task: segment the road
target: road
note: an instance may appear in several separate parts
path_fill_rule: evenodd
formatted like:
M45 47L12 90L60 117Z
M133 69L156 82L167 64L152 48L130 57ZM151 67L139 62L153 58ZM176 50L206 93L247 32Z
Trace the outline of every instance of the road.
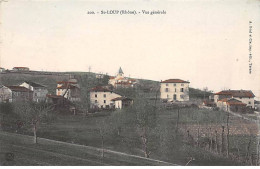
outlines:
M149 165L175 165L173 164L165 162L141 157L113 151L104 149L102 154L98 148L68 143L52 140L42 138L38 138L39 142L38 144L33 144L33 137L11 133L4 132L0 131L0 165L5 165L9 166L13 165L24 166L37 166L35 165L44 166L120 166ZM14 160L8 160L6 157L6 153L10 153L14 155Z

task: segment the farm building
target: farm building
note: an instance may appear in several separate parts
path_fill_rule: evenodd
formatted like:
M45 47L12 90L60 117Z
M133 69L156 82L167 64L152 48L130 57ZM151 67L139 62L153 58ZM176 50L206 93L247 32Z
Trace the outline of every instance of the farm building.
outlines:
M58 83L57 81L56 95L58 96L62 96L72 102L75 102L80 101L80 89L78 83L74 81L59 81Z
M114 103L115 108L117 109L121 109L129 106L133 104L133 100L129 98L125 97L118 97L111 100L111 101L115 102Z
M220 100L227 98L233 98L242 102L243 103L245 103L247 107L254 108L254 99L255 95L253 94L251 90L224 90L220 92L214 94L214 102L216 103Z
M24 81L23 83L18 86L22 86L32 91L33 91L33 101L36 102L45 102L46 100L46 96L48 93L47 87L40 84L34 83L35 82Z
M0 102L8 102L25 101L32 101L33 95L33 91L24 87L20 86L1 86L0 91Z
M29 68L27 67L13 67L13 71L29 71Z

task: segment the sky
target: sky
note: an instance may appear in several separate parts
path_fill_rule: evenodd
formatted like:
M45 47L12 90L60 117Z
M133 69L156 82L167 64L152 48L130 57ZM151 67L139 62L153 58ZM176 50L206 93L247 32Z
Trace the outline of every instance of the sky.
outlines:
M9 0L5 2L0 2L0 34L1 38L0 53L1 59L0 66L9 69L16 66L25 66L33 70L60 71L88 71L90 66L93 72L115 75L121 65L126 76L160 81L173 78L177 78L190 81L190 86L201 89L205 87L214 91L226 89L239 89L252 90L259 101L260 90L260 1L254 0L201 0L197 1L187 0L183 1L177 0L170 1L160 0L132 0L115 1L97 0L88 1L62 0ZM135 15L115 15L109 14L103 15L96 13L102 10L136 10L142 13ZM252 21L252 73L249 75L249 21ZM153 15L143 15L142 10L164 10L167 14ZM95 15L87 14L88 11L95 11Z

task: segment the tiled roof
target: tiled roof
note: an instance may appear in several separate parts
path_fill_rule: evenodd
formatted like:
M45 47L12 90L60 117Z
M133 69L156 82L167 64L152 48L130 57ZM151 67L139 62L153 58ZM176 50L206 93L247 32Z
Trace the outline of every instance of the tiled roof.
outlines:
M229 98L224 98L226 99L222 99L218 101L225 102L229 105L246 105L246 104L236 99L232 98L231 99Z
M11 90L17 92L32 92L32 91L24 87L20 86L5 86L7 87Z
M26 83L33 87L46 87L37 83L26 81L24 82Z
M224 90L222 91L214 94L217 95L227 95L235 97L255 97L255 96L252 92L251 90Z
M100 86L97 86L91 89L90 90L90 91L95 92L112 92L112 91L104 87Z
M162 83L190 83L190 82L179 79L170 79L166 80L161 82Z

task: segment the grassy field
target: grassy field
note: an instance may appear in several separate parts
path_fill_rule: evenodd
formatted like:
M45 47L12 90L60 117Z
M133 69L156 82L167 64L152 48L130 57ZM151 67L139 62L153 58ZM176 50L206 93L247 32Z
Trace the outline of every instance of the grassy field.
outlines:
M233 161L216 154L208 152L207 150L202 149L189 145L185 140L186 129L191 126L196 129L194 126L199 124L202 132L203 127L210 125L214 125L219 127L226 122L226 113L224 112L190 108L180 109L179 127L180 135L182 139L178 148L174 147L175 145L171 146L171 143L166 143L162 145L161 140L151 140L156 147L151 154L151 158L157 159L183 165L187 163L191 157L197 159L189 165L243 165L243 163ZM63 115L57 115L55 122L42 124L39 126L38 133L39 137L47 138L72 143L97 147L102 147L102 141L100 133L101 123L108 123L112 113L114 112L106 112L104 116ZM118 137L115 135L105 135L104 140L104 148L127 153L142 156L141 146L135 138L131 141L124 141L125 137ZM173 134L177 121L177 109L172 110L158 110L158 120L159 128L156 130L159 134L161 131L160 139L164 139ZM230 150L236 151L239 146L240 154L245 154L247 150L246 147L251 136L247 134L243 135L232 135L230 138ZM255 149L255 137L252 137L252 142L250 148L252 153ZM194 135L194 139L196 136L196 130L193 132L190 128L190 135ZM25 134L32 134L31 130L24 131ZM165 131L169 132L169 133L165 135ZM132 137L130 133L128 137ZM240 141L235 144L238 139Z

